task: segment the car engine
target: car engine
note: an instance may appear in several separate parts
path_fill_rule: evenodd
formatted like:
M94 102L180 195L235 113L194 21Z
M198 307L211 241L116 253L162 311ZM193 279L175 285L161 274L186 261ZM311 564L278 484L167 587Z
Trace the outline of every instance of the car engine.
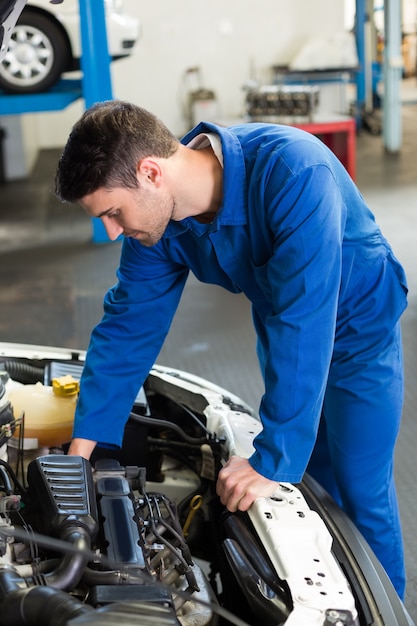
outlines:
M178 624L177 614L181 616L181 624L214 624L212 611L200 602L210 605L212 593L199 567L194 564L180 526L175 504L162 494L148 493L144 490L144 475L140 468L123 468L114 460L98 462L94 475L90 464L83 458L50 453L30 462L27 473L28 487L22 500L11 494L3 498L1 523L4 538L1 552L0 577L2 617L1 622L4 626L22 624L66 625L85 624L119 624L121 612L125 623L158 624ZM133 495L131 481L137 482L140 496Z

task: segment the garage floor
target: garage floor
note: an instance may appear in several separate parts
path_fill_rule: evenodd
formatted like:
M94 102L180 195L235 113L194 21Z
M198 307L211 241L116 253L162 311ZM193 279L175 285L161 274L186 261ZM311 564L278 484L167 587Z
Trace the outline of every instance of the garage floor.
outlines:
M91 327L100 318L103 292L114 283L121 243L91 243L91 222L78 207L60 205L53 196L53 177L59 151L46 151L41 153L34 171L28 180L0 184L0 340L4 341L86 348ZM405 537L408 572L406 604L413 619L417 622L417 465L416 461L417 427L417 173L415 162L417 139L417 105L415 101L403 108L404 143L401 153L396 156L385 154L381 138L362 132L357 139L357 183L408 273L410 290L409 307L403 318L406 374L406 392L403 422L397 449L396 471ZM230 294L211 286L204 286L190 279L170 334L158 360L162 364L188 370L216 382L256 406L261 396L262 386L254 350L254 338L248 304L243 297Z

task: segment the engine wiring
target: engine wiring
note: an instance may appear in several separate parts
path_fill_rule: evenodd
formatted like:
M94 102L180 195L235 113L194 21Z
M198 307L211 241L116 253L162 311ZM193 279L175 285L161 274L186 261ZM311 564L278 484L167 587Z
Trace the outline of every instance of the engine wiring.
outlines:
M200 591L194 575L191 569L193 562L188 547L185 542L180 528L176 529L171 526L175 516L170 516L170 520L171 524L168 524L161 513L160 504L161 500L169 512L169 507L166 497L159 494L149 494L144 493L144 498L148 508L149 512L150 525L151 533L156 540L168 548L169 551L178 559L179 563L177 567L181 573L187 578L189 592ZM179 548L169 541L159 529L161 527L168 531L179 544Z

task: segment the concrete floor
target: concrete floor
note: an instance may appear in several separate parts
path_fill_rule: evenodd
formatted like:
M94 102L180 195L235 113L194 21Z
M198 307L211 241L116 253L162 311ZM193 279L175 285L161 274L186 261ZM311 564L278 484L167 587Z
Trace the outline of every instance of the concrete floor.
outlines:
M105 290L114 283L121 243L92 244L90 220L76 207L59 205L51 191L59 151L42 152L33 174L26 181L8 182L0 187L0 339L4 341L86 348L91 327L100 318L102 298ZM412 100L403 110L404 141L401 153L395 156L386 154L381 137L362 132L357 139L357 179L358 185L407 271L410 289L409 307L403 318L406 378L404 416L397 449L396 472L404 530L408 575L406 604L412 618L417 622L417 466L416 462L417 430L417 243L417 177L416 158L417 136L417 103ZM162 364L188 370L223 385L256 407L262 392L262 386L254 350L254 338L249 307L244 297L229 294L215 287L202 285L191 278L187 286L170 334L158 360Z

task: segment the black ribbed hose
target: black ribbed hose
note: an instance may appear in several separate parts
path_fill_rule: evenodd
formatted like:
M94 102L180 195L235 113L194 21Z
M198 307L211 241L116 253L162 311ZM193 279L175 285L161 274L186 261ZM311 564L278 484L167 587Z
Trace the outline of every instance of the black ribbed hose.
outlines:
M70 620L94 611L92 607L83 603L64 592L48 587L35 587L28 589L18 589L9 593L1 605L1 626L66 626Z
M25 384L34 384L37 382L43 382L44 378L44 369L39 367L33 366L22 362L10 360L0 361L0 371L6 371L13 380Z

